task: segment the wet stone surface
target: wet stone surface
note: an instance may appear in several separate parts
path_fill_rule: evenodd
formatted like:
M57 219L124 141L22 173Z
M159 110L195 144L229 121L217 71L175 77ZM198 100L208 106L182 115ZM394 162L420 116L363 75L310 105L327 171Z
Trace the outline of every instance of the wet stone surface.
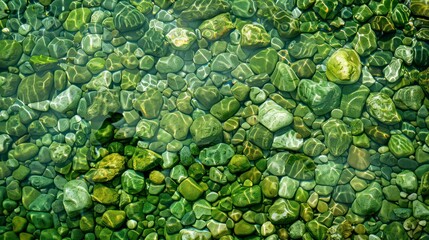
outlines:
M363 239L429 239L429 100L429 1L305 0L301 1L247 0L124 0L46 0L40 1L0 0L0 239Z

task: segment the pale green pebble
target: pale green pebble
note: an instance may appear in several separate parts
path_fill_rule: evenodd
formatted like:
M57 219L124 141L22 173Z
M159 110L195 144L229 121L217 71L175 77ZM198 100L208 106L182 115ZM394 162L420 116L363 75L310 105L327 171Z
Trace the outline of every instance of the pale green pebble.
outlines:
M267 98L268 97L266 93L261 89L257 87L251 87L250 89L249 96L251 101L255 104L260 104L264 102Z
M39 111L45 112L49 110L51 101L50 100L47 100L38 102L30 103L29 102L28 107L30 107L32 109Z
M155 60L153 56L149 55L146 55L141 58L140 57L139 64L139 68L142 70L148 71L148 70L152 69L155 64Z
M404 191L408 193L412 193L417 191L418 185L417 181L417 177L412 171L408 170L404 170L396 176L396 185L402 189Z
M176 50L188 50L195 41L197 37L194 32L191 31L187 29L183 28L175 27L177 28L172 29L166 36L167 41L171 44L172 48Z

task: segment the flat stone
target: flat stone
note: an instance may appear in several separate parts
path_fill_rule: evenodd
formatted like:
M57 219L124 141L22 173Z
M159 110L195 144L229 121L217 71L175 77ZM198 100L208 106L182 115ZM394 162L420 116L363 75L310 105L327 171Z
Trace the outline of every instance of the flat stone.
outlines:
M220 122L214 116L210 114L206 114L195 119L190 127L190 131L194 141L198 145L208 145L208 144L220 142L222 138L222 126Z
M352 145L349 150L347 161L350 166L358 170L364 170L368 168L370 164L370 156L369 152L365 149L356 147Z
M134 170L138 171L142 171L142 172L150 170L161 164L163 160L162 158L163 157L158 154L148 149L144 149L139 147L137 147L133 155L129 161L128 162L128 166L133 168Z
M187 137L189 130L190 126L192 125L193 121L191 117L182 113L178 111L170 113L169 113L163 116L160 122L160 126L165 130L171 134L175 139L180 140L185 140Z
M180 184L178 188L178 190L186 200L191 201L195 201L201 197L201 196L204 192L202 188L193 178L189 177L187 179L183 180Z
M259 106L258 119L260 123L266 127L272 132L274 132L278 130L291 124L293 120L293 115L288 111L273 101L272 100L268 100Z
M216 145L202 150L199 155L200 162L207 166L211 166L226 165L232 157L234 155L234 151L232 147L227 144L223 143L220 143Z
M74 85L72 85L63 91L59 94L53 99L51 100L50 104L50 108L56 111L61 113L65 113L69 111L75 111L79 102L82 92L82 90L78 87Z
M245 207L260 203L261 203L262 199L262 194L261 189L259 185L254 185L256 186L248 187L240 187L233 192L231 196L232 198L233 205L237 207Z
M85 24L89 22L92 13L90 9L89 8L85 8L81 7L83 8L78 8L74 9L69 13L67 18L65 22L63 24L64 29L68 31L73 32L77 31Z

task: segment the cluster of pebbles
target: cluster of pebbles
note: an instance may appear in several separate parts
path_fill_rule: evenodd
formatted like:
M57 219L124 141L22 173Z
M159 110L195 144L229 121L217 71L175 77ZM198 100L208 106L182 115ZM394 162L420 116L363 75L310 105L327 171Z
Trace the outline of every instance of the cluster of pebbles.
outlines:
M253 239L429 239L429 4L429 0L134 0L127 1L109 0L0 0L0 166L0 238L9 240L46 239Z

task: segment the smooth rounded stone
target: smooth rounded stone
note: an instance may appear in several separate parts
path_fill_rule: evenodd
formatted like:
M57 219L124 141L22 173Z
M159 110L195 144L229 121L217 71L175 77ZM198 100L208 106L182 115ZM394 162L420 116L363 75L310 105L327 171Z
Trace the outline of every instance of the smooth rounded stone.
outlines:
M168 43L169 42L165 41L165 37L162 31L158 29L154 28L149 28L149 29L142 38L138 41L138 45L143 49L144 49L145 54L147 54L152 55L157 57L161 57L165 55L168 49Z
M352 204L356 197L355 192L351 186L352 185L347 184L345 185L339 185L335 187L333 194L333 200L337 202L341 203Z
M175 73L182 69L184 65L184 60L180 57L176 55L172 54L170 56L164 57L159 58L155 66L156 70L161 73Z
M177 27L169 31L166 35L166 39L172 48L176 50L184 50L182 51L188 50L195 41L196 41L197 37L195 33L189 29Z
M382 191L380 184L376 182L372 182L366 189L362 191L357 193L356 198L352 205L351 209L354 213L359 215L361 216L365 216L373 214L379 211L381 207L382 203L383 196Z
M342 89L342 95L341 99L340 108L343 112L346 117L358 118L360 117L367 98L370 92L370 89L363 85L352 85L348 86L344 86Z
M429 59L429 44L423 41L418 41L414 46L414 64L418 66L425 67L429 66L428 65Z
M286 176L285 176L283 177L282 177L279 183L278 194L278 196L283 197L281 198L291 199L293 198L299 186L299 181L296 180Z
M296 74L300 79L308 79L312 78L312 77L316 71L316 66L314 62L310 59L306 58L307 59L303 59L293 62L291 65L291 67Z
M237 154L233 156L232 157L228 164L228 168L231 173L236 173L243 172L247 170L251 167L251 165L248 158L244 155L239 155Z
M303 147L302 149L304 154L310 156L318 156L326 147L319 139L315 138L309 138L303 143Z
M412 202L413 216L417 218L417 219L428 220L429 220L429 208L426 204L419 201L420 200L416 200Z
M119 92L118 90L102 88L98 90L96 94L92 104L88 107L87 114L88 118L91 119L101 116L109 116L109 114L113 112L117 112L120 108L119 96Z
M21 44L17 41L15 40L9 40L4 39L0 40L0 52L2 52L2 54L0 57L0 69L5 69L11 66L16 66L23 52L23 48Z
M408 86L400 89L394 94L393 99L395 106L403 110L407 110L410 109L416 111L420 109L422 101L424 100L424 94L423 90L420 86L416 85L414 86Z
M200 30L202 37L203 37L209 41L213 41L217 40L221 38L227 34L235 27L233 23L231 22L230 15L229 13L224 13L216 16L210 19L203 21L199 27L197 28Z
M32 211L27 213L27 216L26 216L30 223L32 223L36 229L45 229L52 228L53 226L53 218L51 214L47 212L38 212Z
M31 159L37 155L39 151L39 147L36 144L32 143L22 143L18 145L17 145L14 150L12 156L17 160L23 162Z
M241 27L240 32L241 37L240 40L240 45L243 47L254 48L265 47L269 45L270 43L271 38L270 36L262 25L251 23L253 24L246 24Z
M312 180L314 177L314 171L316 167L312 159L302 154L290 154L283 152L276 154L268 159L268 164L267 171L274 175L278 176L282 176L286 175L294 179L301 180Z
M50 56L58 59L59 58L65 57L67 55L67 51L74 46L74 44L72 40L64 38L58 37L56 37L49 43L48 48Z
M418 193L422 195L422 196L426 196L429 195L429 173L427 172L422 175L424 176L421 176L420 187L419 185Z
M359 55L363 57L367 56L377 48L376 36L374 31L371 28L370 24L368 23L360 27L355 37L352 42L354 49Z
M310 107L316 115L323 115L338 107L340 103L341 89L336 84L327 81L319 82L319 83L309 80L304 79L299 82L298 88L298 95L299 99Z
M287 200L282 198L278 198L268 210L268 217L271 221L272 223L277 224L286 224L291 223L297 220L299 216L300 210L300 205L298 202L291 200Z
M261 203L262 201L262 195L261 188L258 184L254 186L248 187L243 186L237 188L233 191L231 196L233 205L237 207L245 207Z
M91 207L92 203L91 197L88 191L88 188L84 180L71 180L64 185L63 196L63 200L64 208L68 215L72 217Z
M395 57L402 60L407 65L411 65L413 62L413 55L414 51L412 47L403 45L401 45L395 50L394 55Z
M127 32L137 30L141 28L145 25L147 20L145 16L138 10L132 5L126 2L119 2L115 7L113 13L113 21L115 28L121 32Z
M180 193L186 200L191 201L195 201L199 199L202 195L204 192L203 188L191 177L188 177L179 184L178 190Z
M249 62L250 66L250 67L255 74L263 74L261 73L271 74L276 66L278 59L277 51L272 48L267 48L265 49L260 51L250 58Z
M359 148L353 145L352 145L349 150L348 158L347 159L347 163L352 167L358 170L362 170L362 171L368 168L370 164L370 154L367 150L363 148Z
M5 72L1 72L0 75L0 95L4 97L10 97L14 95L21 81L21 79L18 74L16 74Z
M222 126L220 122L214 116L210 114L206 114L199 117L194 120L190 128L190 130L193 140L196 144L200 146L220 142L222 139Z
M152 119L158 117L159 114L163 105L163 101L162 94L156 89L151 88L139 96L135 102L133 104L134 108L142 113L143 117L147 119Z
M359 80L361 73L361 66L362 68L361 62L359 56L356 51L352 49L340 48L331 55L327 61L326 66L327 68L326 75L329 80L335 83L342 84L351 84L356 82Z
M22 80L18 87L17 95L19 99L21 99L25 103L31 103L43 101L48 99L53 86L54 80L52 72L46 72L42 75L36 73L26 77Z
M366 101L367 108L369 113L378 120L386 124L391 125L401 122L402 118L397 111L392 99L385 93L380 92L378 93L370 93L370 94Z
M294 91L297 87L299 82L299 78L296 75L294 71L290 66L285 63L281 62L277 62L276 67L274 70L273 74L271 76L271 81L275 87L277 87L280 91L284 91L289 92Z
M189 129L192 123L193 122L191 117L184 114L180 112L176 111L177 112L168 113L161 118L160 124L161 128L162 128L171 134L174 138L178 140L182 140L186 139L187 135L188 135Z
M240 220L239 222L234 225L234 234L237 236L245 236L250 235L256 231L256 230L255 226L249 223L244 220Z
M402 63L403 61L404 60L393 57L391 61L383 70L384 76L387 81L391 83L393 83L399 80L400 76L401 78L403 74L402 67Z
M326 164L322 164L318 165L317 166L315 170L315 179L317 184L319 185L336 186L340 178L342 170L342 165L330 161Z
M121 175L121 183L122 189L126 192L130 194L136 194L142 191L145 187L145 179L143 175L132 170L128 169Z
M232 147L227 144L223 143L222 143L217 144L217 145L203 149L200 153L199 156L201 163L207 166L213 166L226 165L232 157L234 155L234 151Z
M211 237L218 239L219 239L230 234L230 231L228 227L227 228L227 224L218 222L212 219L210 219L207 223L206 225L209 230L211 234Z
M352 141L351 133L349 127L345 123L340 120L336 119L330 119L324 123L323 122L322 129L325 136L325 144L330 151L334 156L339 156L345 152L349 147Z
M200 65L208 63L212 58L212 52L206 49L198 49L195 53L193 57L193 62L196 64L200 64Z
M82 90L76 86L72 85L63 91L54 98L50 103L50 108L56 111L61 113L65 113L69 111L73 111L76 109L82 93Z
M391 17L393 22L396 26L403 26L407 23L408 23L411 12L410 8L403 4L397 4L395 8L393 9L391 13Z
M215 16L224 12L228 12L230 9L230 3L224 0L213 0L209 1L205 0L200 2L188 2L183 4L183 6L177 7L175 5L174 9L178 11L183 10L178 17L186 21L191 21L207 19Z
M68 14L67 18L63 24L63 28L67 31L73 32L77 31L85 24L89 22L91 15L91 10L88 8L81 7L83 8L78 8L74 9Z
M99 203L108 205L117 204L119 200L119 195L116 189L110 188L100 184L96 184L93 189L92 193L92 197L93 201L99 202Z
M210 109L213 105L221 100L221 95L218 89L214 86L203 86L205 87L200 87L195 90L194 95L194 96L198 101L201 105L207 109Z
M86 83L90 81L92 77L92 73L90 72L86 66L70 65L69 65L66 70L66 73L67 79L70 83L75 84L79 84Z
M185 229L181 229L179 233L183 240L184 239L209 239L211 238L211 234L209 231L205 230L200 230L191 228L189 229L183 228Z
M240 102L233 97L227 97L212 106L210 110L210 113L215 117L221 121L225 121L235 115L240 108Z
M125 157L120 155L117 153L113 153L104 157L98 162L97 163L95 168L92 173L91 171L86 174L85 178L88 178L95 182L106 182L111 180L116 176L124 169L126 161Z
M5 133L6 133L11 136L16 136L20 137L27 133L27 129L25 125L22 123L18 114L15 115L11 116L10 116L5 125Z
M293 120L293 118L292 114L282 107L273 101L271 100L267 100L259 107L258 118L259 122L266 127L272 132L274 132L291 124Z
M428 4L429 4L428 0L412 0L410 5L410 9L413 15L424 17L428 18L429 16L428 10L429 10Z
M324 225L315 219L310 221L306 224L306 230L307 228L309 232L312 237L314 237L314 239L326 239L328 230L328 228Z
M394 202L399 201L401 197L400 196L400 192L399 188L395 185L390 185L388 186L383 188L383 193L385 197L386 200Z
M390 152L398 158L410 156L410 155L414 154L415 150L412 141L404 135L402 134L396 134L391 136L389 140L388 145Z
M86 34L82 39L81 44L83 51L89 55L92 55L98 51L100 51L102 48L102 38L100 34Z
M131 158L128 162L128 166L137 171L142 171L142 172L150 170L161 164L163 160L161 156L151 150L138 147L137 147L134 152L133 156Z
M50 157L55 164L60 164L66 162L69 157L72 150L72 149L69 145L61 143L55 142L53 142L49 147L49 149Z
M403 191L410 193L416 192L418 187L417 178L415 174L412 171L408 170L404 170L396 176L396 185Z
M106 210L108 211L104 212L101 218L101 222L106 226L112 229L116 229L122 226L126 219L126 215L125 211L119 210Z
M98 90L103 87L107 88L111 88L110 87L112 83L112 75L110 71L102 71L102 72L91 78L91 79L88 83L84 85L84 89L85 88L89 90Z
M238 0L231 3L231 10L234 15L239 17L248 18L252 17L256 12L256 2L252 0Z
M266 128L262 125L261 124L257 124L253 126L252 126L248 132L248 140L256 145L262 149L266 150L271 148L273 141L273 137L274 139L273 133Z
M35 72L41 72L54 69L56 68L58 64L58 60L55 58L43 55L38 55L40 56L31 56L29 60L30 65L31 65Z
M12 138L7 134L0 134L0 154L2 154L8 151L10 146L12 143Z
M384 235L384 239L388 240L401 239L409 239L409 238L401 223L396 221L394 222L392 222L385 227L383 231Z
M262 193L265 197L269 198L273 198L277 197L279 190L279 180L277 176L267 176L262 180L261 185Z
M272 147L278 149L285 149L289 150L298 151L302 148L304 141L302 136L298 133L292 129L288 130L282 130L275 133L274 136Z
M231 71L237 67L240 62L237 55L233 53L221 53L215 57L210 65L211 70L217 72L226 72Z

